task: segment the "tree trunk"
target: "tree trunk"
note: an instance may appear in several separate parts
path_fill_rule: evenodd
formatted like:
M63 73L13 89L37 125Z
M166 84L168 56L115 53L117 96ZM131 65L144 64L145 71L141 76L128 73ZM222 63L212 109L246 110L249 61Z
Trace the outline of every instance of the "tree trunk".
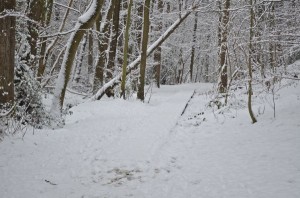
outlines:
M71 73L74 60L79 44L83 36L87 29L91 28L99 14L103 4L104 0L98 1L100 0L92 0L88 9L83 15L79 17L74 29L74 32L70 35L65 52L62 65L59 74L54 92L54 97L52 101L51 113L53 117L61 118L62 114L62 109L64 101L67 85L70 78L70 73Z
M227 40L228 34L229 28L228 30L229 20L229 16L230 0L225 0L225 4L224 9L222 14L221 33L221 40L220 59L220 78L218 87L219 93L226 93L227 90L228 78L226 58L227 48Z
M160 45L154 53L154 65L155 79L157 87L160 88L160 82L161 70L161 66L162 50ZM160 15L164 14L163 13L163 2L162 0L158 0L157 5L158 3L158 10ZM156 31L158 32L162 30L163 27L162 18L160 18L158 23Z
M107 71L107 77L106 82L107 82L113 78L114 69L115 65L116 55L117 46L119 33L119 20L120 12L121 0L116 0L114 3L113 17L112 32L111 38L110 47L108 58Z
M15 54L15 34L16 22L15 17L9 16L0 19L0 109L11 106L14 101L14 74L15 58L14 60ZM14 10L16 5L16 0L0 0L0 13L5 12L5 10Z
M143 17L143 29L142 38L141 57L140 72L138 89L137 96L137 98L141 100L142 101L144 101L144 97L145 97L144 93L145 79L146 66L147 56L147 49L149 33L149 29L150 23L149 18L150 0L145 0L144 4Z
M95 94L99 88L99 87L103 85L104 79L104 71L105 65L107 62L107 55L106 51L108 50L109 45L110 30L109 32L111 25L111 21L113 14L113 7L114 9L113 2L112 1L108 11L107 12L104 26L102 30L100 29L100 23L97 19L96 29L99 33L101 30L102 36L99 36L98 41L98 47L99 55L96 66L94 79L93 88L93 93ZM99 17L100 19L100 14Z
M249 74L248 89L248 108L249 114L251 118L252 122L253 123L257 122L257 121L252 110L252 93L253 95L252 86L252 42L254 34L253 27L254 29L254 14L253 7L253 2L254 1L250 0L250 7L251 5L250 12L250 31L249 48L249 52L248 69Z
M88 32L85 37L83 39L81 43L81 47L78 53L77 54L77 60L78 60L75 68L74 71L73 75L76 77L74 78L76 83L79 83L81 79L81 75L82 67L84 56L84 51L85 53L88 37Z
M42 80L41 79L40 77L44 74L45 68L46 65L44 64L46 56L47 44L47 38L45 37L44 36L41 40L41 47L38 64L38 69L37 76L38 80ZM53 6L53 0L47 0L45 4L45 7L43 13L43 19L42 23L43 27L48 27L51 19L52 10Z
M28 26L29 36L27 39L30 46L30 52L26 57L26 61L29 66L33 68L37 66L38 47L39 33L41 28L39 27L44 27L48 25L50 21L51 17L53 2L53 0L27 0L28 7L27 10L28 16L32 21L27 22ZM42 56L46 49L46 45L45 40L46 42L46 38L44 38L42 43L45 43L45 44L42 44L42 51L41 50ZM34 21L36 22L31 22Z
M198 17L198 15L196 11L195 13L194 25L193 34L193 43L191 53L190 69L190 82L193 82L193 73L195 54L195 48L197 36L196 32L197 33Z
M125 92L126 76L126 72L128 60L128 52L129 36L129 32L131 21L131 12L133 1L134 0L131 0L129 1L128 10L126 24L125 34L124 49L123 57L122 74L121 92L121 97L123 96L124 100L125 98Z
M88 84L90 84L90 79L89 77L92 72L93 68L93 46L94 48L93 44L94 40L93 39L93 32L91 31L89 31L88 36L88 41L89 45L88 50Z

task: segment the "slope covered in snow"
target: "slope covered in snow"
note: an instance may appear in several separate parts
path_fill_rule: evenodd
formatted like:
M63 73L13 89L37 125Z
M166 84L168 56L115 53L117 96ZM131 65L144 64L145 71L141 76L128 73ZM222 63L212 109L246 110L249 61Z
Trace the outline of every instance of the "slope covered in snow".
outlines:
M300 86L294 83L276 93L276 118L274 118L271 104L255 101L254 110L258 118L258 124L251 124L247 111L243 108L245 95L241 93L229 108L218 109L208 105L212 98L207 92L212 86L207 84L194 84L175 86L164 86L160 89L154 89L149 104L132 100L126 101L119 99L87 102L71 109L72 114L67 117L66 125L63 129L35 131L34 136L28 131L23 140L15 138L6 138L0 145L0 196L7 198L31 197L50 198L76 197L89 198L118 198L122 197L149 198L197 198L201 197L210 198L243 198L247 197L260 198L298 198L300 194ZM264 100L271 101L267 96ZM187 108L182 114L187 102Z

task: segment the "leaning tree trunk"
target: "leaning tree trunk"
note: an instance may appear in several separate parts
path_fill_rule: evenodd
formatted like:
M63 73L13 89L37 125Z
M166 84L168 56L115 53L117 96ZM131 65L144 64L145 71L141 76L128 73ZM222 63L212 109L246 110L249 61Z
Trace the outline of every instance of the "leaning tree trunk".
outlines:
M145 0L144 6L143 17L143 33L142 38L141 57L140 72L138 89L137 96L137 98L141 100L142 101L144 101L144 96L145 76L146 69L147 53L147 49L149 33L149 29L150 23L149 18L150 0Z
M78 20L74 29L74 32L70 35L65 52L62 65L59 74L54 92L54 97L52 103L51 112L52 116L56 117L61 118L62 109L64 101L67 85L70 78L71 73L74 60L79 44L83 36L87 29L91 28L99 14L103 4L104 0L92 0L90 6L84 14L78 18Z
M14 62L15 48L15 34L16 22L15 17L9 16L4 17L0 19L0 109L4 108L8 104L9 106L13 104L14 100L14 68L15 60ZM11 11L15 9L16 4L16 0L0 0L0 13L5 12L9 9Z

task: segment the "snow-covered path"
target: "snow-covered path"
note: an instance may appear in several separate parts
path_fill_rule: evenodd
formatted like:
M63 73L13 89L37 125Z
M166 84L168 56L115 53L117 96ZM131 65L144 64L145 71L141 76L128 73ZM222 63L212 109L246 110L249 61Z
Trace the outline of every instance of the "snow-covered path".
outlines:
M28 133L23 140L7 139L0 144L0 175L1 181L0 192L5 197L76 197L94 195L101 197L117 197L121 196L112 189L110 185L121 185L124 180L142 180L149 177L145 172L150 167L153 156L168 137L187 101L195 88L201 88L200 84L191 86L184 85L179 88L171 86L153 90L150 104L144 104L136 101L106 100L83 104L72 109L73 114L68 117L64 129L36 131L34 136ZM207 86L203 86L202 90L208 90Z
M271 119L272 112L268 110L258 118L265 121L251 125L246 111L232 112L227 112L220 114L213 113L205 106L211 98L204 93L211 85L195 84L193 85L165 86L160 89L154 89L149 104L135 101L111 100L84 103L72 109L73 114L67 117L65 129L36 131L34 136L28 131L24 141L13 138L7 139L0 144L0 197L9 198L54 198L120 198L124 197L145 198L248 198L298 198L300 194L300 132L300 112L300 91L293 89L288 90L289 97L284 97L278 107L279 114L276 120ZM195 89L196 93L182 117L179 115ZM287 108L289 104L293 104L293 108ZM254 110L258 111L259 104Z

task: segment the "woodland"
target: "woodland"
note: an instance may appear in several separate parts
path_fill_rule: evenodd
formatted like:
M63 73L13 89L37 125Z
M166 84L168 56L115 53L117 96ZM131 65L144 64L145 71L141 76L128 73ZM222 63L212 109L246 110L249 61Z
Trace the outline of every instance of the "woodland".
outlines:
M7 198L214 198L300 198L300 192L300 0L0 0L0 198Z
M214 0L86 0L0 0L0 120L1 133L10 134L19 131L28 126L39 128L46 126L59 127L64 126L64 118L73 104L66 104L65 97L67 92L79 95L91 101L107 97L128 99L133 97L145 103L145 87L167 85L202 82L215 84L213 92L214 98L211 102L219 108L226 106L234 92L245 87L248 95L247 106L252 123L257 122L251 104L253 94L275 93L277 84L283 79L299 80L298 72L287 70L287 66L300 59L300 2L296 0ZM45 105L44 98L51 98L51 102Z

